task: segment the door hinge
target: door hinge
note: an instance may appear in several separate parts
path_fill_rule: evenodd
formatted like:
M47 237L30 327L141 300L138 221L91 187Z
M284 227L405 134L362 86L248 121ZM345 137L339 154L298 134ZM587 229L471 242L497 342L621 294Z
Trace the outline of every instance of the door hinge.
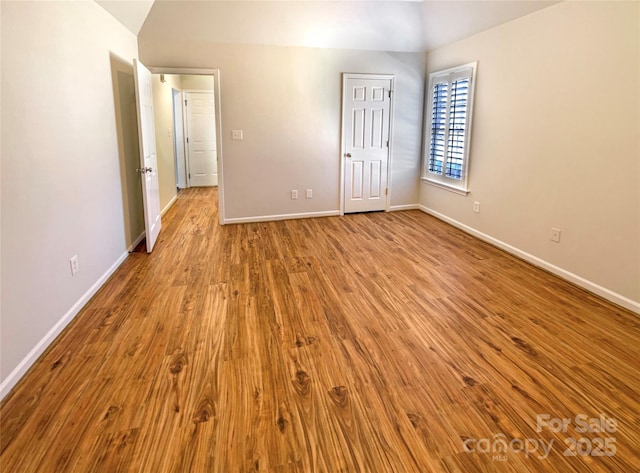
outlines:
M387 140L386 145L388 148L389 146L389 140Z
M190 180L191 176L190 173L188 173L188 177Z
M188 102L185 98L184 102L185 108L187 106L187 102Z
M388 186L385 190L385 195L388 195L389 191Z
M392 90L390 89L388 93L389 98L391 98Z
M189 143L189 139L187 136L186 141L188 143Z

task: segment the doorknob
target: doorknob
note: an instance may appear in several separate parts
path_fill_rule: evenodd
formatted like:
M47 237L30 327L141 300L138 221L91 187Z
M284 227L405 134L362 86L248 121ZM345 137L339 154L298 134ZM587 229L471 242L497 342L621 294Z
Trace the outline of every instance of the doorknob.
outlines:
M352 154L351 156L351 153L345 153L345 157L350 158L351 158Z

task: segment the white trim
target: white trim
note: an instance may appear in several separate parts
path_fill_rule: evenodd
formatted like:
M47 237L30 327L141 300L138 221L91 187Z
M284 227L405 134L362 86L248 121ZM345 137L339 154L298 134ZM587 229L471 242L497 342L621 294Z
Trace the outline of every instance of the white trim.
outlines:
M219 224L223 226L225 219L225 206L223 180L223 154L222 117L221 106L222 102L220 76L220 72L217 68L213 74L214 84L214 103L216 114L216 139L218 171L218 202Z
M184 137L185 132L184 121L184 99L182 89L176 89L172 87L173 111L173 119L174 131L173 135L174 149L174 164L176 176L176 188L188 188L189 184L187 178L187 168L185 142ZM181 147L182 151L182 157L183 175L180 175L178 165L179 155L178 151ZM176 142L178 135L177 131L180 127L180 134L182 138L181 143ZM176 120L177 116L176 110L180 112L180 120ZM176 107L176 99L180 100L179 101ZM180 186L184 183L184 187Z
M390 75L390 102L389 117L388 154L387 173L386 196L386 212L390 211L391 207L391 192L392 180L391 176L392 164L393 148L394 140L393 140L395 104L395 75Z
M188 129L187 112L187 108L186 101L187 103L186 93L183 91L181 91L182 122L183 130L183 142L184 150L185 170L185 174L186 187L189 188L191 187L191 178L189 154L189 147L187 142L189 133ZM215 105L215 98L214 100L214 107Z
M428 77L434 76L438 76L463 72L469 69L476 69L478 61L474 61L465 64L444 69L430 72ZM472 78L475 79L475 76Z
M211 68L185 68L175 67L151 66L147 66L150 71L154 74L161 74L184 75L213 75L219 69Z
M418 209L420 208L419 204L407 204L403 205L398 205L390 206L388 210L389 211L396 211L413 210Z
M154 67L148 67L151 72L155 74L201 75L209 75L213 76L216 114L216 143L218 155L218 202L219 224L224 226L225 222L225 213L223 165L222 121L221 105L222 99L221 91L220 70L216 68L211 69L207 68L181 68L156 66Z
M344 130L345 123L344 116L344 109L346 89L346 74L343 74L342 81L340 121L340 148L339 167L340 165L339 174L339 212L340 216L344 216L344 194L345 180L344 171L345 163Z
M385 211L390 211L391 193L391 178L393 142L395 89L395 74L347 73L342 73L342 84L340 126L340 137L341 143L340 150L339 207L339 215L344 215L344 188L345 184L344 179L345 155L344 142L344 109L347 80L352 79L375 80L386 80L390 81L390 91L391 93L389 107L389 133L388 137L389 143L388 149L387 170L386 196L385 203Z
M357 79L368 80L393 80L395 76L394 74L386 74L382 73L378 74L374 73L345 73L347 72L343 73L342 72L343 78Z
M563 279L575 284L580 287L622 307L640 315L640 303L608 289L584 278L513 246L477 230L469 226L427 207L420 205L420 210L452 225L471 235L476 237L522 259L538 267L546 270Z
M57 337L75 317L125 260L129 256L129 252L124 252L117 260L82 296L63 316L21 361L0 385L0 399L3 399L20 380Z
M164 217L165 213L166 214L176 201L178 197L178 194L176 194L167 204L162 210L161 213L161 217Z
M247 223L264 222L286 220L296 219L313 218L335 216L341 216L339 209L333 211L313 212L307 213L285 214L274 215L258 216L249 217L231 218L225 220L224 224L234 224Z
M421 180L425 183L441 189L461 195L465 196L469 194L470 191L466 189L454 187L446 184L439 181L432 180L426 177L422 177Z
M144 230L134 241L130 246L129 246L127 251L130 253L136 248L145 237L146 232Z

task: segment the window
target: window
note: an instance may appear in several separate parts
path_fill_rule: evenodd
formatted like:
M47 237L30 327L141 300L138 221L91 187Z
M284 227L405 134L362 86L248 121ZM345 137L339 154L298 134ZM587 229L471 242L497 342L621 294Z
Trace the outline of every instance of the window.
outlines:
M459 193L467 194L469 148L476 63L472 63L430 74L427 98L427 121L425 133L426 139L423 180Z

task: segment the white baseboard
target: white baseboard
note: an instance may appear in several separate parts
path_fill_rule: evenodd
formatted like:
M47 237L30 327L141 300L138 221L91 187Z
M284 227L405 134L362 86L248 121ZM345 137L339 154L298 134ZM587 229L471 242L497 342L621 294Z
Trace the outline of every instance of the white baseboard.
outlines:
M419 209L462 230L467 233L495 246L524 260L536 266L546 270L593 293L606 299L637 314L640 314L640 302L635 301L608 289L573 273L506 243L436 211L421 205L420 204Z
M225 219L224 223L227 224L252 223L284 220L322 217L335 216L339 216L340 212L336 210L334 211L315 212L307 213L287 214L273 215L249 217L233 218L229 218Z
M0 400L6 396L22 377L56 338L103 285L107 280L124 261L130 255L127 251L118 258L118 259L82 296L63 316L22 360L0 385Z
M140 243L145 237L146 236L146 232L144 230L134 241L128 248L128 252L131 253Z
M178 197L178 195L176 194L161 211L161 217L163 217L173 205L176 201Z
M419 209L419 204L406 204L404 205L399 205L391 206L389 207L389 211L395 211L412 210Z

